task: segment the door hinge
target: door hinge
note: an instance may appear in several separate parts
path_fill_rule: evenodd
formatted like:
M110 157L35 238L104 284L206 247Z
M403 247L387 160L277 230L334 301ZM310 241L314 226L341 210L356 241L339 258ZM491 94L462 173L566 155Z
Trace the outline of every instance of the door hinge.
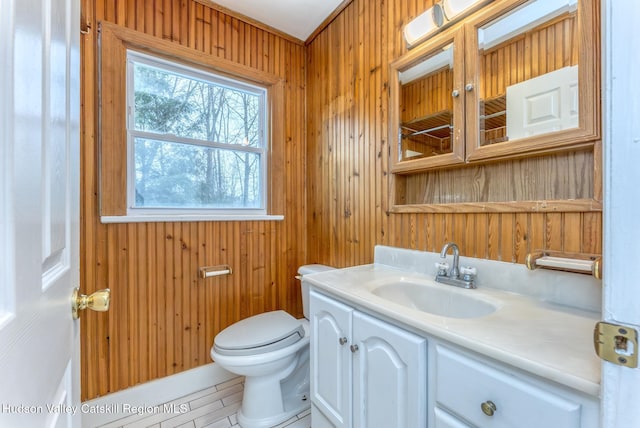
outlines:
M601 321L596 324L594 330L594 346L597 355L601 358L612 363L632 368L638 367L638 357L637 353L638 343L638 332L632 327L605 322Z

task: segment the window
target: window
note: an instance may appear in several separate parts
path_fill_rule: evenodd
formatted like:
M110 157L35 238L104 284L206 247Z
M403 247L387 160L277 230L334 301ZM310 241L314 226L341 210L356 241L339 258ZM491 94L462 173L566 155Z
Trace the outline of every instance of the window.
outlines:
M254 210L264 215L265 140L266 96L265 89L138 53L128 51L127 113L128 147L128 205L130 209L155 212L166 209L199 210L225 210L233 213Z
M98 87L100 107L99 139L100 143L99 162L100 214L103 222L232 220L282 220L285 200L281 190L284 185L284 136L283 131L284 80L269 73L209 55L187 47L104 22L101 24Z

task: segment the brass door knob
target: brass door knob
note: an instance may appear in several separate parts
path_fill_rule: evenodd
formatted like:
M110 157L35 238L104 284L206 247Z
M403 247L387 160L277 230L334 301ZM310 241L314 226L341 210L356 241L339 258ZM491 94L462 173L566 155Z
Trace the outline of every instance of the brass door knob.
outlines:
M497 409L496 405L491 401L486 401L481 404L481 408L484 414L488 416L493 416L495 412Z
M79 294L79 289L75 287L72 298L72 315L74 319L79 319L79 311L86 309L103 312L109 310L110 298L110 289L99 290L89 295Z

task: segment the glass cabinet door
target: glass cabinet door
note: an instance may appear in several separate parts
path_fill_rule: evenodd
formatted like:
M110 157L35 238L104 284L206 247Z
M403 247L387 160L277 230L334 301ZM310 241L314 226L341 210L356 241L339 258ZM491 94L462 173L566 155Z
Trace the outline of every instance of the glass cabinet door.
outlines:
M449 165L464 162L464 96L462 87L464 54L463 49L464 40L462 26L432 38L391 64L390 139L394 148L392 155L392 172L399 173Z
M595 68L594 43L599 43L595 38L593 2L589 0L514 0L491 5L472 18L465 29L467 52L465 59L466 70L465 85L467 89L466 112L469 125L467 129L467 160L471 161L512 156L524 153L544 152L552 149L578 145L584 142L593 141L599 129L599 112L595 95L599 84L599 75Z

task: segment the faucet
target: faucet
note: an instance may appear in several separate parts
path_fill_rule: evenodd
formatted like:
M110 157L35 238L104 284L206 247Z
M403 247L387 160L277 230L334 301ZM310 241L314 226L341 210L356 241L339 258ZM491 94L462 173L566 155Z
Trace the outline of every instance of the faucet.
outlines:
M440 254L441 258L445 259L448 251L451 248L453 251L453 265L449 271L448 276L452 278L459 278L459 249L457 245L453 242L447 242L443 247Z
M475 282L476 270L475 268L467 267L459 268L459 247L453 242L448 242L443 247L440 254L441 258L445 259L450 248L453 252L453 264L448 273L444 264L436 263L438 270L435 280L442 283L459 287L470 289L476 288Z

